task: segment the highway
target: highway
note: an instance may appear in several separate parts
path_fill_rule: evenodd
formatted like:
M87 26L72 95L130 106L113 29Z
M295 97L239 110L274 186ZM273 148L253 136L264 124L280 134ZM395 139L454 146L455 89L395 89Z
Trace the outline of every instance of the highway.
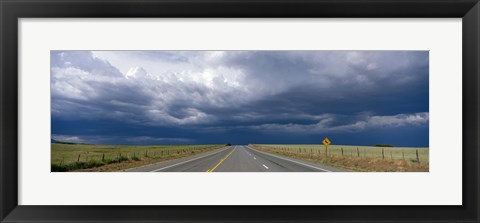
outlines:
M337 172L342 170L322 165L282 156L268 153L254 149L248 146L241 145L227 147L217 150L178 159L161 162L141 167L125 170L129 172Z

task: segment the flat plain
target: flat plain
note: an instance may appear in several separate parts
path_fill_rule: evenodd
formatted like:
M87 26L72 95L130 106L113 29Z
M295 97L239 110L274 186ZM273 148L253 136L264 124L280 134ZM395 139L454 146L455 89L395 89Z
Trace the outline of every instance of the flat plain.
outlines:
M147 146L108 145L71 144L59 143L51 143L51 172L76 171L114 171L136 167L149 164L193 155L224 147L224 145L169 145Z
M365 146L339 145L329 145L327 149L327 157L325 153L325 146L320 144L314 145L308 145L304 144L300 145L262 144L252 144L251 147L262 151L284 156L327 165L352 171L369 172L429 172L429 148L399 147Z
M389 159L394 160L412 160L416 161L417 157L416 155L417 149L418 151L419 162L429 162L429 148L419 147L393 147L371 146L338 145L328 145L328 153L331 155L338 155L358 157L381 158ZM325 152L325 146L317 144L297 144L299 145L293 144L286 145L276 144L258 144L256 145L266 146L282 150L304 153L321 153L321 154Z
M144 146L110 145L98 145L63 143L52 143L51 158L51 172L58 172L74 171L91 172L127 171L142 172L162 171L173 172L213 172L258 172L271 171L275 172L344 171L367 172L429 172L429 148L392 147L337 145L329 145L325 155L325 146L319 144L315 145L299 144L284 145L278 144L256 144L231 146L227 145L166 145Z

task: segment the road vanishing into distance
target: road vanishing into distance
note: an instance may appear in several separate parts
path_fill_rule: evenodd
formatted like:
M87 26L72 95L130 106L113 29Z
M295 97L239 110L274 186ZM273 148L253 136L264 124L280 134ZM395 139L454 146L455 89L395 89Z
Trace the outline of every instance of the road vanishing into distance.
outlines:
M235 146L230 146L217 150L178 159L166 161L146 166L125 170L129 172L337 172L342 170L322 165L282 156L257 150L245 145L239 145Z

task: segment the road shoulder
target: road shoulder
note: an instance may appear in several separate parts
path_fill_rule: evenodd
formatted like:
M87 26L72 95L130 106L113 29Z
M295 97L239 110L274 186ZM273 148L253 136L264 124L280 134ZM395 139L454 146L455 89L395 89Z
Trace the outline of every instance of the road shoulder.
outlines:
M131 168L119 171L120 172L151 172L162 168L165 167L192 160L200 159L206 157L219 153L226 150L230 148L232 146L227 146L218 149L202 153L196 154L192 156L184 157L176 159L160 161L160 162L150 164L133 168Z
M351 172L348 170L342 169L322 164L316 163L311 162L286 156L284 156L277 154L267 152L258 150L248 146L245 147L259 153L277 158L290 161L291 162L298 163L296 164L307 166L311 168L318 169L324 172Z

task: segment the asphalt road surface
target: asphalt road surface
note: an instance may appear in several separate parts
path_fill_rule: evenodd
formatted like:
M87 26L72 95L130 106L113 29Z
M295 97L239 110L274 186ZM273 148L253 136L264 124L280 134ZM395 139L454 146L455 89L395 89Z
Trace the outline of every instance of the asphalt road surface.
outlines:
M337 172L342 170L318 164L310 163L305 161L263 152L243 145L225 147L221 149L184 158L166 161L146 166L125 170L131 172Z

